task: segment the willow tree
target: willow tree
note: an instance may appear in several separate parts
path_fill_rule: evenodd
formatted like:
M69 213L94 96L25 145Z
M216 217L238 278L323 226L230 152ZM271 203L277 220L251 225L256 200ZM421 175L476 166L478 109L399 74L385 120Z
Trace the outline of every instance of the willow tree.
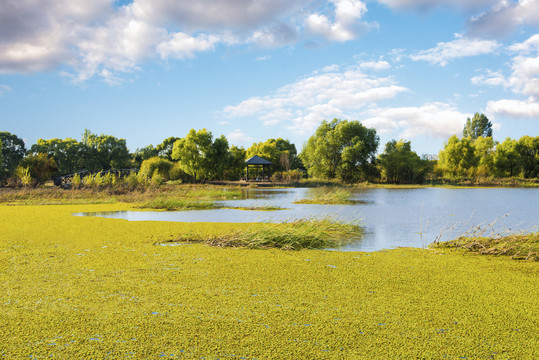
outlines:
M335 119L330 122L323 121L316 131L314 135L310 137L300 156L308 172L309 176L330 179L336 178L347 182L351 182L369 178L375 171L375 155L380 141L375 130L366 127L357 121L351 121Z

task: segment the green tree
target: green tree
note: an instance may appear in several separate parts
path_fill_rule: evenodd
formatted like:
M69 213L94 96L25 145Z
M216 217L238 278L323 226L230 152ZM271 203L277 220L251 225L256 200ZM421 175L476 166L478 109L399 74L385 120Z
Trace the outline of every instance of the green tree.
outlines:
M399 184L406 183L424 183L428 167L427 162L423 161L415 152L411 150L411 142L402 140L399 141L393 140L386 144L384 152L379 157L382 170L382 175L385 177L387 182Z
M538 177L539 171L539 136L534 137L528 136L522 136L519 140L515 148L520 160L522 172L523 177L528 178L534 178Z
M476 154L474 143L470 136L460 139L454 134L448 141L439 154L438 166L439 170L443 172L445 176L453 177L470 176L475 171L475 167L478 165L479 159Z
M229 163L229 158L230 154L228 141L224 135L219 136L221 137L215 139L212 144L208 153L208 177L211 179L224 179L224 171Z
M245 161L247 157L247 152L243 147L239 147L232 145L229 150L228 162L226 167L224 171L224 178L227 180L239 180L243 176L243 172L245 168Z
M367 128L357 121L351 121L335 119L331 122L323 121L316 131L314 135L310 137L300 156L310 176L328 179L337 178L347 182L357 181L361 179L367 179L373 176L374 171L375 155L379 143L379 139L374 129Z
M475 155L478 160L477 167L475 175L482 176L488 176L494 173L494 142L492 137L485 137L479 136L473 143Z
M23 140L15 135L8 132L0 132L0 141L2 142L2 146L1 151L3 156L3 160L1 164L0 180L5 179L10 176L13 175L18 165L25 155L26 151L25 145Z
M63 175L77 172L83 168L83 155L85 152L84 145L76 140L69 138L63 140L55 138L50 140L38 139L37 143L31 146L29 153L35 155L41 153L47 154L55 160L58 165L59 173Z
M84 165L87 170L101 170L118 169L130 167L130 155L126 145L125 139L119 139L110 135L97 135L92 133L86 128L81 142L86 146L84 160Z
M517 176L520 172L521 165L520 167L519 155L516 148L518 141L512 139L508 137L504 142L497 144L495 153L493 161L497 177L510 177Z
M256 155L272 162L271 171L282 171L290 169L293 164L293 162L297 155L296 146L287 139L278 138L276 139L271 138L263 142L253 143L251 147L247 149L247 158L249 158Z
M167 181L170 177L169 173L173 166L172 162L166 159L161 158L156 156L145 160L142 162L139 173L143 174L148 178L153 178L153 176L157 174L163 181Z
M488 118L483 114L475 113L472 119L468 118L464 127L463 132L463 138L470 137L474 140L481 136L484 137L492 137L492 125Z
M169 160L172 160L172 155L173 147L175 142L181 138L175 137L170 137L165 139L162 143L156 146L155 149L157 153L155 156L159 156L165 158Z
M196 131L192 128L185 137L178 140L174 143L172 154L172 159L179 161L181 169L194 178L194 182L196 183L197 175L203 176L207 175L208 165L208 154L210 151L212 143L212 134L205 129Z
M137 148L137 149L132 155L133 166L137 168L140 168L143 161L151 158L154 157L158 156L158 152L156 148L154 148L151 144L147 146L142 148Z
M1 174L2 174L4 169L3 168L3 148L2 150L3 146L1 139L0 141L0 168L1 166L0 171L0 180L1 178Z
M58 166L54 159L47 154L41 153L37 153L39 154L30 155L24 158L19 164L18 169L23 169L16 172L23 173L25 168L28 169L31 177L38 184L42 184L46 181L50 179L52 175L56 174L58 171Z

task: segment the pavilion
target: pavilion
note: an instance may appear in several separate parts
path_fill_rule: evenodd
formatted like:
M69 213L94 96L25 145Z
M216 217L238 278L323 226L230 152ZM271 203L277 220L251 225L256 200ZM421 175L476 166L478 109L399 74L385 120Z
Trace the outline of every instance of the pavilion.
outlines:
M256 166L254 167L262 166L262 178L264 178L265 170L267 167L268 171L267 175L268 179L270 175L270 168L272 164L271 162L267 160L255 155L245 161L247 171L246 174L246 180L249 181L249 166Z

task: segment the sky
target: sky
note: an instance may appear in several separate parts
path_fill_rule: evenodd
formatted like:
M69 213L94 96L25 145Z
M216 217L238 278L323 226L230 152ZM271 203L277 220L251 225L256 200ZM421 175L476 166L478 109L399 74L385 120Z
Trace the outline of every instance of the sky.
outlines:
M291 140L299 150L323 120L341 119L356 120L378 132L382 152L385 143L393 139L411 141L413 150L420 154L437 154L451 135L461 136L465 120L477 112L486 114L493 124L495 140L539 135L539 0L125 0L0 0L0 131L8 131L24 139L28 148L39 139L68 138L80 139L85 129L126 139L129 150L158 144L170 136L184 137L190 129L208 129L216 137L224 134L232 144L248 148L252 143L280 137Z

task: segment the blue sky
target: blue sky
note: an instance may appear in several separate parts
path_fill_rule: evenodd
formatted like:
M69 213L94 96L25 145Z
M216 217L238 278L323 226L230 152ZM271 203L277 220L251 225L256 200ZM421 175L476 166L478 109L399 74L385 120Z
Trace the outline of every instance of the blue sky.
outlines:
M493 123L495 140L539 134L539 0L330 0L185 0L83 1L61 0L0 0L0 131L9 131L24 139L29 147L40 138L80 138L85 128L126 139L131 151L150 144L156 145L169 136L183 137L192 128L207 128L216 137L224 133L232 144L248 147L253 143L276 137L288 138L300 149L322 120L335 118L356 120L376 129L381 139L380 152L390 139L411 139L413 149L419 153L436 154L451 135L460 135L465 121L476 112L484 112Z

